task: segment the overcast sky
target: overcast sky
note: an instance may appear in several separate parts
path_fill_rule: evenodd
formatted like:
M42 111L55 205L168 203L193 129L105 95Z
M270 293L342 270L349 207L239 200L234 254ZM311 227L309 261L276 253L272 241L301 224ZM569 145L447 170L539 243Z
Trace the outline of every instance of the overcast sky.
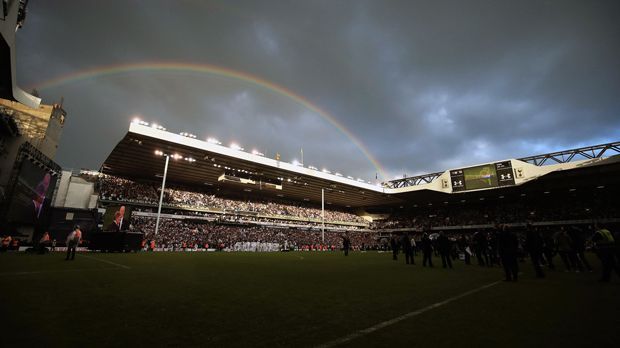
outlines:
M420 174L486 162L620 140L620 1L506 1L314 0L292 1L144 1L30 0L25 26L17 33L18 85L27 90L48 80L100 66L153 62L209 64L259 77L304 98L333 117L367 148L370 154L382 164L389 180L396 176ZM57 160L64 168L98 168L125 133L135 114L147 121L161 123L174 132L189 131L204 139L212 135L227 144L234 140L249 150L255 147L271 158L279 151L285 161L299 160L302 147L305 164L375 181L376 168L351 139L316 112L285 95L246 81L207 73L153 70L128 72L70 81L38 90L45 103L57 102L62 95L68 116Z

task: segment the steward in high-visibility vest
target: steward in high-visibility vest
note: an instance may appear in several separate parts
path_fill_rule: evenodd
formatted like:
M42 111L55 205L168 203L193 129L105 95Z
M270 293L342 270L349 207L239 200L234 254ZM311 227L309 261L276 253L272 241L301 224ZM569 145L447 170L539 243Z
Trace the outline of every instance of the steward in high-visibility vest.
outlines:
M49 232L45 232L39 241L38 248L38 252L39 254L43 254L48 251L46 248L46 247L50 246L50 237Z
M602 276L600 280L602 282L609 282L611 279L611 273L613 269L620 278L620 266L615 263L615 241L611 232L607 229L603 227L595 226L596 231L591 239L595 244L597 254L601 261L602 265Z
M4 238L3 236L0 247L0 251L7 251L8 249L12 239L11 236L5 236Z
M611 247L614 245L615 241L611 232L608 230L604 228L599 228L595 233L592 239L592 241L596 244L597 248L604 247Z

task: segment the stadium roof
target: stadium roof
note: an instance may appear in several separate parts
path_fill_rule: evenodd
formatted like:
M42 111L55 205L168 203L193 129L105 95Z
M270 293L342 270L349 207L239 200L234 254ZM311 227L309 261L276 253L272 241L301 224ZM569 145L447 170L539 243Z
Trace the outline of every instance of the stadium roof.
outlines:
M323 188L327 205L356 208L371 207L401 206L414 202L439 202L461 200L467 196L498 196L496 190L487 189L455 193L451 185L451 171L436 174L432 181L410 187L394 188L378 185L281 161L223 146L217 143L199 140L190 134L177 134L166 131L163 127L142 122L132 122L128 132L112 151L102 166L102 173L142 180L161 181L165 162L163 154L171 157L166 182L218 190L224 194L267 197L320 204ZM542 167L516 160L509 160L514 170L526 173L520 178L516 179L513 186L501 188L502 192L538 189L546 190L552 186L575 186L573 182L577 180L595 185L617 185L620 169L620 161L617 155L610 158L598 158L570 163L555 164Z
M170 160L167 176L167 182L196 186L205 188L216 187L221 190L233 192L243 192L248 195L258 192L263 195L298 201L321 202L322 189L325 189L325 203L345 207L354 207L397 204L403 202L398 198L387 195L382 187L276 160L267 158L181 135L168 132L159 128L132 123L128 132L113 150L102 166L102 172L113 175L150 180L160 180L164 170L164 158L155 152L171 155L179 154L180 158ZM251 178L254 184L245 184L217 180L226 172L229 178ZM277 189L269 183L277 183L282 189Z
M27 105L28 107L36 109L41 102L41 98L28 94L16 85L17 78L16 73L16 57L15 32L23 25L27 11L26 12L27 1L15 1L11 2L3 1L2 16L0 23L0 98L12 100L16 100L23 104Z

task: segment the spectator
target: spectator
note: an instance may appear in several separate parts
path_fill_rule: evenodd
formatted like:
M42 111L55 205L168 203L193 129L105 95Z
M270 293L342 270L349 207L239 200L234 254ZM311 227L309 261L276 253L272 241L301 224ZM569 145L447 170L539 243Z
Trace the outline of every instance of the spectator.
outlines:
M451 254L450 256L451 251L452 243L444 233L443 231L440 231L437 240L437 244L439 252L441 256L443 268L450 267L448 268L452 269Z

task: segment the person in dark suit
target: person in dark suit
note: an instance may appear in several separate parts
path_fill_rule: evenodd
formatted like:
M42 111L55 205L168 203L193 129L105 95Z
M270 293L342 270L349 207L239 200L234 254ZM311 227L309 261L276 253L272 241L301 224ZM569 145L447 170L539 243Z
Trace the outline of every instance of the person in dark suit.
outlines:
M555 270L555 266L553 262L553 257L555 256L556 248L555 241L552 232L547 229L543 235L543 239L544 243L543 252L547 266L550 270Z
M515 233L508 229L507 229L506 225L499 225L498 244L498 250L505 273L506 277L505 281L518 281L518 262L517 258L518 250L518 239Z
M403 233L403 235L401 239L401 242L404 254L405 254L405 258L406 264L415 264L415 262L413 256L413 247L411 241L411 239L408 233Z
M469 239L463 234L462 233L457 241L457 245L459 249L459 251L463 253L464 255L464 260L466 265L470 265L471 263L471 257L469 245Z
M127 223L124 221L125 213L125 206L121 206L118 211L120 214L120 222L118 223L119 229L119 231L123 231L128 229L128 227L129 223Z
M573 242L573 248L575 253L576 265L580 271L586 270L589 272L593 271L591 266L587 260L585 256L586 243L586 239L584 236L584 231L578 226L574 225L569 228L568 234L571 238Z
M534 228L531 224L527 224L526 229L526 235L525 248L529 255L536 274L536 277L540 278L544 278L545 276L541 266L541 263L544 246L544 241L542 236L538 230Z
M487 243L488 259L487 266L491 267L495 265L495 264L499 265L498 247L497 232L497 227L495 230L491 230L487 235Z
M42 180L35 186L34 190L30 188L29 184L21 178L18 180L9 210L8 216L8 220L28 224L34 224L37 236L42 234L43 231L38 231L38 225L45 216L50 204L50 200L46 196L51 180L51 175L47 172Z
M351 245L351 241L347 231L344 235L345 236L341 236L343 244L344 255L347 256L348 256L349 250Z
M450 267L448 268L452 269L451 254L450 256L452 243L444 233L443 231L440 231L437 240L437 245L439 250L438 250L441 256L443 268Z
M489 264L488 253L488 242L485 234L479 231L476 231L473 236L473 240L475 249L475 252L479 267L480 266L485 266Z
M397 260L399 249L399 243L398 236L394 233L391 238L390 243L393 255L393 260Z
M429 267L433 267L432 261L432 257L433 249L432 242L429 237L427 232L426 234L426 231L423 235L421 242L422 246L423 258L423 267L427 267L426 266L428 262Z
M116 211L118 212L115 212L114 220L108 225L106 231L111 232L120 232L121 228L121 224L122 216L120 211Z

